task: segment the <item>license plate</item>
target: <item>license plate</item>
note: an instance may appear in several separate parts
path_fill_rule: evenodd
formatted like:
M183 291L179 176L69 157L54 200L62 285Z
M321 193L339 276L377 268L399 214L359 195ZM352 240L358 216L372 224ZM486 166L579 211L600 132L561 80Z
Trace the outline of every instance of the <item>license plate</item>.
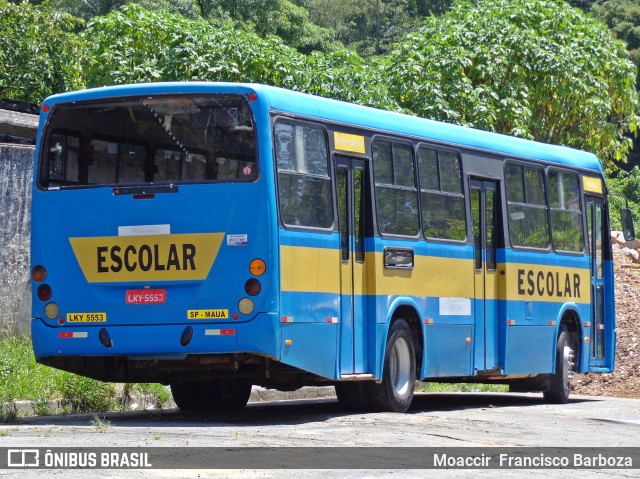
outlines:
M145 289L141 290L126 290L126 304L162 304L166 302L166 289Z

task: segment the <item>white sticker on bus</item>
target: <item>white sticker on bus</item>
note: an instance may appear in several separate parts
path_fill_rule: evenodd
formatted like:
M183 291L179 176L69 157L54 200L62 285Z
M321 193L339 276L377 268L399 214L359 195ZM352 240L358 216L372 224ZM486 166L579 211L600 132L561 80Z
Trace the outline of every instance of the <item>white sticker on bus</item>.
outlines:
M246 234L228 234L227 237L227 246L247 246L248 242L248 235Z
M460 298L440 297L439 300L439 314L442 316L458 315L463 316L471 316L471 300L468 298Z
M170 234L170 224L163 224L159 225L147 225L125 226L118 226L118 236L132 236L155 235L166 235Z

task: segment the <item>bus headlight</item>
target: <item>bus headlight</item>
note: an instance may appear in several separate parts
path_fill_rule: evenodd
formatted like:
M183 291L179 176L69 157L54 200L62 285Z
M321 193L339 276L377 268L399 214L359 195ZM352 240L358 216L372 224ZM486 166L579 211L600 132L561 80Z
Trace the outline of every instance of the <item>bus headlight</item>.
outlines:
M238 306L238 308L241 313L245 315L251 314L253 312L254 308L254 302L249 298L243 298L239 301Z

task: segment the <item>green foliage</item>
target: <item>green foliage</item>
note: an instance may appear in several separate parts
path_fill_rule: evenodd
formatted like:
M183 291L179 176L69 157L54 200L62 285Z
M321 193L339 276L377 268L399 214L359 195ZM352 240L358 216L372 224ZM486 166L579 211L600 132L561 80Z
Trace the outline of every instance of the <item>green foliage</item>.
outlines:
M604 26L557 0L480 0L475 4L458 2L450 12L437 19L428 19L420 30L396 45L389 54L387 73L392 93L400 104L421 116L588 150L597 154L607 163L625 158L631 146L631 139L624 134L637 132L639 110L638 93L634 88L636 73L623 44L615 39Z
M457 383L420 382L416 386L416 392L423 392L440 393L459 392L508 392L510 388L506 385L496 384Z
M89 20L94 17L108 14L110 11L118 9L128 3L135 3L147 9L162 9L177 13L189 18L195 18L200 17L200 10L195 0L51 0L56 10L62 11L85 20ZM32 0L30 3L39 3Z
M94 414L90 422L96 431L100 433L104 433L108 431L111 427L111 422L103 417L103 419Z
M18 414L16 405L13 403L7 403L3 404L0 404L0 423L12 423L16 421Z
M288 45L303 53L309 53L313 51L331 51L339 49L339 43L334 40L334 34L332 30L318 26L310 21L308 10L294 4L288 0L282 0L282 6L278 15L275 20L271 29L263 33L274 34L278 36Z
M88 378L70 373L66 373L59 377L59 388L62 394L62 406L64 410L73 413L107 411L115 409L117 404L116 397L116 389L114 384L101 382Z
M636 228L636 234L640 234L640 168L636 166L629 172L622 170L609 176L607 186L610 192L608 196L610 209L611 229L618 231L622 229L620 220L621 210L626 207L625 197L630 202L629 206L632 211Z
M618 38L625 42L631 59L639 70L640 68L640 3L636 0L610 0L601 4L597 3L593 7L592 13L608 25ZM640 90L640 74L636 82L636 87ZM636 154L639 151L636 147Z
M334 40L334 34L332 30L321 27L311 22L307 8L301 6L289 0L195 0L203 18L211 21L220 16L225 16L230 19L240 28L246 31L253 32L264 38L273 35L280 37L285 43L301 52L322 51L329 51L337 49L339 44Z
M369 105L391 108L396 106L388 94L379 70L352 53L340 51L325 55L318 52L306 56L286 45L277 37L262 38L257 35L228 26L215 27L201 20L195 21L163 11L150 12L132 3L121 9L95 19L81 35L86 40L88 51L83 69L85 73L87 86L161 81L193 80L258 82Z
M74 29L80 27L82 21L67 14L56 12L46 4L35 7L27 3L12 4L4 0L0 0L0 77L0 97L31 103L39 103L47 96L55 93L79 89L83 86L79 61L82 54L82 44L74 33Z
M172 395L167 387L157 383L133 383L131 389L131 393L139 396L144 406L151 405L154 407L161 408L172 400Z
M36 363L33 354L29 337L3 336L0 340L0 403L16 400L25 399L52 398L55 385L51 380L53 375L48 371L55 371Z
M95 16L107 14L111 10L119 8L127 2L127 0L54 0L57 9L67 12L72 15L87 20Z
M61 400L63 412L97 412L118 409L122 401L117 385L94 380L35 363L30 337L24 336L1 336L0 341L0 422L8 422L17 416L17 411L12 402L19 400L30 400L34 402L35 413L42 415L56 413L49 406L51 400ZM164 386L157 384L136 384L128 384L124 392L128 391L135 396L139 396L148 404L161 406L170 400L170 395Z
M313 22L334 32L336 38L349 47L364 55L378 55L387 50L391 44L408 32L416 29L416 19L435 14L440 14L449 8L452 0L352 0L348 2L341 0L307 0L310 17Z

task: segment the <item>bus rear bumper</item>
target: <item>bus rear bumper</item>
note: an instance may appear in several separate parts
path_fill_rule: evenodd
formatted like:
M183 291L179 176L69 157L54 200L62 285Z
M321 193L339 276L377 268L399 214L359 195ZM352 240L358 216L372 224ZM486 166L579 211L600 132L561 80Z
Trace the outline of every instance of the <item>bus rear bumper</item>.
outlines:
M232 323L198 323L158 325L75 325L71 327L51 327L39 318L33 318L31 331L34 352L36 359L47 357L86 356L126 356L134 358L157 359L179 358L194 354L219 354L243 352L250 352L278 359L280 351L280 339L279 316L274 313L260 313L252 321Z

